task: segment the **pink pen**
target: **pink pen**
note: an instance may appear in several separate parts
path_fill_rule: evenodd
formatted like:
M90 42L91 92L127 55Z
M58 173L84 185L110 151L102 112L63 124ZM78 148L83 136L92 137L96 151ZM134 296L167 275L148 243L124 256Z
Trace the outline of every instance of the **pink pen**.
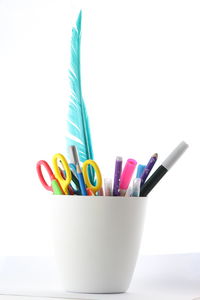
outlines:
M120 196L125 196L127 190L132 177L134 171L136 167L137 163L138 162L133 159L128 159L122 172L120 179Z

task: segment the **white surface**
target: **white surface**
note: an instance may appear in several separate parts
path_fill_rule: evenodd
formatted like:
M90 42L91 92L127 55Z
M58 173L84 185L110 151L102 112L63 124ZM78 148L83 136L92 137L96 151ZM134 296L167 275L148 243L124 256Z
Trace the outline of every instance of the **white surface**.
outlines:
M137 259L142 235L147 201L147 197L131 197L127 198L123 197L93 197L55 196L50 197L49 202L53 209L53 219L54 241L56 257L61 275L64 289L74 292L93 293L100 293L125 292L128 288L130 283Z
M190 300L199 297L200 293L200 254L181 254L183 255L152 256L140 257L135 272L130 289L128 293L122 294L106 295L90 294L78 294L66 293L62 291L58 274L53 257L9 257L0 259L0 294L15 294L39 296L46 296L58 298L62 297L81 298L83 299L112 300L116 299L123 300L129 299L134 300Z
M34 298L31 296L20 296L14 295L16 296L12 295L0 295L0 300L33 300ZM36 296L37 298L35 299L39 300L46 300L50 299L52 300L52 297ZM67 297L64 299L69 300L74 300L75 298ZM59 299L61 298L55 297L53 297L54 300ZM76 298L76 299L77 300L81 300L80 298ZM85 300L87 300L86 298Z
M8 295L0 295L0 300L33 300L33 297L29 296L18 296L10 295L12 296ZM43 298L45 297L37 297L37 300L46 300L50 299L52 300L52 298L47 297ZM71 300L75 300L72 298L66 298L64 299ZM55 297L54 300L58 299L60 298ZM76 300L81 300L77 298Z
M30 296L17 296L11 295L13 296L5 295L0 295L0 300L32 300L34 299ZM52 300L52 298L46 297L37 297L37 300L46 300L50 299ZM67 300L74 300L74 298L64 298ZM54 300L55 300L60 298L54 297ZM76 300L82 300L78 298L77 298Z
M170 152L181 140L185 140L190 146L188 150L151 193L141 251L147 254L151 253L200 252L199 234L200 222L199 214L200 203L192 186L199 186L199 173L197 165L200 151L199 135L200 121L199 115L200 49L199 29L200 25L200 0L138 1L126 0L122 1L110 0L95 1L91 0L0 0L0 96L1 102L0 117L1 139L0 156L2 156L0 178L1 183L0 212L0 234L1 240L0 255L52 255L52 250L48 225L44 219L47 205L44 200L48 192L42 188L35 170L36 162L41 159L51 162L52 155L58 152L65 154L66 118L67 102L69 89L67 75L72 21L76 19L79 8L83 8L82 64L83 94L89 114L95 157L104 177L114 178L115 156L123 156L124 161L131 156L142 164L146 164L153 153L158 152L158 167ZM11 169L15 170L16 177L11 181ZM70 4L76 5L76 11Z

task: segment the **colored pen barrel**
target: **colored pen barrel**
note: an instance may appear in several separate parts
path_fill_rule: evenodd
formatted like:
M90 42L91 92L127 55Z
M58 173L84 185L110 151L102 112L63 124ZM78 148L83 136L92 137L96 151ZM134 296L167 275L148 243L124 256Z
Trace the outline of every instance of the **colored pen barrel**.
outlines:
M188 147L188 146L185 142L181 142L172 152L151 176L144 184L141 188L140 195L141 196L147 196L149 193L161 179L168 171L181 156L185 151Z
M120 195L119 188L120 183L120 179L122 168L122 157L118 157L116 158L115 167L114 181L113 190L113 196L118 196Z
M64 193L61 188L57 180L55 179L53 179L51 183L52 188L54 196L55 195L64 195Z
M167 172L168 170L162 165L158 167L158 168L146 182L141 188L140 195L142 197L144 197L148 195L149 193L154 187L161 179Z
M132 177L134 171L136 167L137 163L134 159L128 159L122 172L120 179L120 196L124 196L126 194L126 190L127 190Z
M142 176L143 172L146 167L146 165L143 165L139 164L137 168L137 171L136 178L140 178Z
M81 194L83 195L87 195L87 192L84 180L83 174L82 174L80 166L77 164L76 167L78 178L80 186Z
M157 160L158 155L156 152L150 159L145 168L140 178L141 178L141 186L143 185L149 174Z

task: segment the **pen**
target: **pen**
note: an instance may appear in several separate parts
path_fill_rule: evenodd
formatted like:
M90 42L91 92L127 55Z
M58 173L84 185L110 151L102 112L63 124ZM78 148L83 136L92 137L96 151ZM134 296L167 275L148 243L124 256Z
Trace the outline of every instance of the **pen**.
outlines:
M146 166L141 176L141 188L147 178L155 163L157 159L158 155L156 152L155 154L153 154Z
M137 168L137 171L136 178L140 178L146 166L147 165L143 165L139 164Z
M112 196L112 182L111 178L104 178L104 192L105 196Z
M141 175L142 175L144 171L146 166L144 165L138 165L136 177L133 182L133 184L130 194L131 197L139 197L140 193L141 181Z
M132 177L132 176L137 164L136 160L132 159L128 159L122 172L120 179L120 196L124 196L126 194L126 190L127 190Z
M117 156L119 157L116 158L115 167L114 181L113 190L113 196L118 196L120 195L119 188L120 183L120 179L122 168L122 157Z
M52 185L53 193L53 194L58 195L64 195L64 192L63 192L61 187L58 181L56 180L52 180L51 185Z
M87 195L87 192L85 184L83 175L79 164L76 164L76 169L77 173L80 186L81 194L83 195Z
M73 146L69 146L69 153L71 162L76 166L76 170L78 178L78 179L80 186L81 194L83 195L87 195L87 192L83 176L79 162L78 153L76 147L77 146L71 145Z
M184 141L177 146L165 160L157 169L151 176L144 184L141 188L140 195L144 197L148 195L149 193L154 187L168 171L181 156L185 151L188 147L188 143L187 145Z
M141 178L135 178L135 181L134 179L131 193L131 195L129 196L134 197L139 197L140 195Z

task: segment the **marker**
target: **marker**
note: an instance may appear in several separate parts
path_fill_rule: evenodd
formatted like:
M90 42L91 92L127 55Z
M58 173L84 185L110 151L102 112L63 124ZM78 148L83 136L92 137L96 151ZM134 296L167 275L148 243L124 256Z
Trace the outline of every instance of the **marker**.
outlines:
M133 186L132 186L130 194L131 197L139 197L140 193L141 181L141 176L143 173L146 167L145 165L140 165L142 164L138 165L136 177L133 182Z
M77 173L80 186L81 194L83 195L87 195L87 192L85 184L83 175L79 164L76 164L76 169Z
M132 176L137 164L136 160L132 159L128 159L122 172L120 179L120 196L124 196L125 195L127 190L132 177Z
M113 190L113 196L118 196L120 195L119 188L120 183L120 179L122 168L122 157L118 157L116 158L115 167L114 181Z
M104 192L105 196L112 196L112 182L111 178L104 178Z
M147 178L155 163L157 161L158 155L156 152L153 156L152 154L152 156L147 164L147 165L144 170L141 176L141 188L142 186L145 182L145 181Z
M87 195L87 192L83 176L79 162L78 154L76 146L73 145L68 147L69 151L70 159L73 165L74 164L76 166L76 170L78 178L78 179L80 186L81 194L83 195Z
M140 195L141 178L135 178L135 181L134 179L131 193L131 195L129 196L134 197L139 197Z
M137 171L136 178L140 178L146 166L147 165L143 165L139 164L137 168Z
M54 179L55 180L52 180L51 184L54 196L55 195L64 195L64 192L63 192L61 187L58 181Z
M140 196L144 197L148 195L149 193L154 187L168 171L181 156L185 151L188 147L188 143L187 145L184 141L179 144L158 168L152 175L144 184L141 189Z

